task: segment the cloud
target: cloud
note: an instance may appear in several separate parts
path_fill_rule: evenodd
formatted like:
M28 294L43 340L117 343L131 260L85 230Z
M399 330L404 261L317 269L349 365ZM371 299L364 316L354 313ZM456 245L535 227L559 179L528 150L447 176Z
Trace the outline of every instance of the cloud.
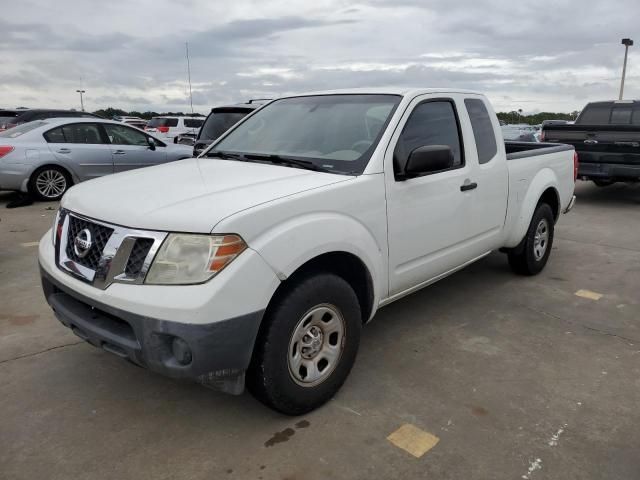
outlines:
M189 110L185 41L189 43L194 106L204 114L214 105L321 89L392 85L411 86L448 86L473 89L487 93L498 110L550 110L569 111L581 108L586 101L617 97L622 51L619 39L632 34L640 7L636 1L622 0L615 7L593 0L583 0L579 7L567 0L528 2L429 0L361 0L357 5L338 0L297 3L294 9L287 0L240 0L225 4L200 0L113 0L101 4L99 13L88 1L68 0L46 3L25 0L7 5L0 23L3 69L0 73L0 106L14 106L28 98L31 105L78 108L79 98L74 91L81 86L87 90L86 103L90 110L108 106L141 110ZM640 64L637 68L632 46L626 88L629 98L640 94ZM35 8L46 21L33 21Z

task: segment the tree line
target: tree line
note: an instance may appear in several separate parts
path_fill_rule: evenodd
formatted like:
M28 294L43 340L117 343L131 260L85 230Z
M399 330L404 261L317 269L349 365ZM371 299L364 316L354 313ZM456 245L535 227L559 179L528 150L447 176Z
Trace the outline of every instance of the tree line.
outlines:
M146 120L150 120L152 117L163 116L205 116L196 112L195 114L180 112L163 112L147 111L143 112L135 111L126 111L118 108L108 107L108 108L96 110L93 113L107 119L111 119L115 116L128 116L139 117Z
M539 125L545 120L567 120L572 121L576 119L579 113L577 110L570 113L542 112L528 115L517 111L512 111L510 112L498 112L497 114L498 118L508 124L514 124L523 123L533 125Z

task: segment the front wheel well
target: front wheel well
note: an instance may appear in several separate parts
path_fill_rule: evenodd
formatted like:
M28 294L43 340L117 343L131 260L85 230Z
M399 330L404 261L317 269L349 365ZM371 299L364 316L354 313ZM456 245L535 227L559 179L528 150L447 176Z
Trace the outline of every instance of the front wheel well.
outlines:
M545 203L549 205L552 210L554 216L554 220L557 221L559 217L560 211L560 202L558 193L556 189L551 186L544 191L539 200L538 204Z
M339 251L322 254L304 263L279 286L272 298L271 303L282 294L301 277L311 275L315 273L332 273L344 279L353 289L359 301L363 323L367 322L371 315L374 299L374 289L372 277L366 265L356 256L347 252Z

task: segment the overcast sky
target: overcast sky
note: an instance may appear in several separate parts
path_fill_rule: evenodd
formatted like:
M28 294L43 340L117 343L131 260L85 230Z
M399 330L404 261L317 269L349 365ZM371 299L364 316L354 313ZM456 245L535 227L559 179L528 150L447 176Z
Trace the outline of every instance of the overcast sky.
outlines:
M2 62L0 73L0 107L54 107L79 108L78 87L86 90L85 105L88 110L111 106L128 110L185 111L189 110L185 42L189 42L194 108L205 114L212 106L259 97L270 97L311 90L389 85L468 88L485 92L499 111L522 108L526 112L579 110L587 101L617 98L623 54L620 38L636 35L640 8L639 0L524 1L470 0L372 0L357 2L334 0L295 1L247 0L221 1L208 0L59 0L53 1L5 0L0 19L0 46ZM631 46L625 98L640 97L640 51Z

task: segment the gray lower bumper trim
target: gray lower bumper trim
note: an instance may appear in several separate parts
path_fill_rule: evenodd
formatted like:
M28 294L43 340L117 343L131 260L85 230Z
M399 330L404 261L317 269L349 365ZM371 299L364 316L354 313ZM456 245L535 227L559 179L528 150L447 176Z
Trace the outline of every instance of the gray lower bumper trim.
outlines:
M127 359L141 366L170 377L191 380L213 388L235 394L242 393L244 386L244 373L250 362L255 340L264 310L210 324L186 324L142 316L111 307L80 295L57 281L41 268L41 278L45 296L60 322L71 329L79 336L93 345ZM192 360L188 365L181 365L173 354L172 342L177 337L185 341L190 348Z

